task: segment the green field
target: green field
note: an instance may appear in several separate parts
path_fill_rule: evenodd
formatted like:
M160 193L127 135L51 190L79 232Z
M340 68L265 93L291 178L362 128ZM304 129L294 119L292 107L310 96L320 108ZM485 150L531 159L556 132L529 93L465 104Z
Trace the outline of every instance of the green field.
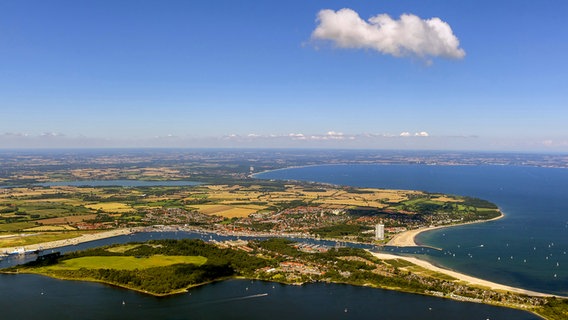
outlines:
M176 256L155 255L148 257L118 256L95 256L83 257L62 261L56 265L45 267L45 270L77 270L82 268L89 269L105 269L126 270L145 269L155 267L160 267L178 264L193 264L199 266L203 265L207 260L207 258L200 256Z
M74 231L67 231L65 232L56 232L34 233L28 233L24 236L13 237L5 238L0 239L0 247L13 247L26 246L46 242L62 240L75 238L90 232ZM8 225L0 225L0 230L4 231L2 227L10 226ZM34 225L33 223L30 224Z
M38 226L33 222L12 222L14 223L4 224L0 224L0 232L11 232L18 231L36 226Z

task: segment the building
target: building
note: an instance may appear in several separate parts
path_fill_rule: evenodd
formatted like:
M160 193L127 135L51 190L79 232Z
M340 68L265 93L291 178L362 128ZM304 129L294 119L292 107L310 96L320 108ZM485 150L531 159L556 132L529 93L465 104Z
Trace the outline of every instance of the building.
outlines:
M384 240L384 225L382 224L377 224L375 227L375 239L378 240Z

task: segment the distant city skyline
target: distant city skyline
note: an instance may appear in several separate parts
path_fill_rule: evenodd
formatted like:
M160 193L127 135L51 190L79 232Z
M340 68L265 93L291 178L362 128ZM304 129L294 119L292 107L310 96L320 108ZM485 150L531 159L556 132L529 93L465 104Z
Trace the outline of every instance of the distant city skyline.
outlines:
M0 6L0 148L152 147L337 148L568 152L568 64L564 63L568 50L568 28L564 22L568 4L562 1L372 1L286 1L281 3L249 1L31 1L4 1Z

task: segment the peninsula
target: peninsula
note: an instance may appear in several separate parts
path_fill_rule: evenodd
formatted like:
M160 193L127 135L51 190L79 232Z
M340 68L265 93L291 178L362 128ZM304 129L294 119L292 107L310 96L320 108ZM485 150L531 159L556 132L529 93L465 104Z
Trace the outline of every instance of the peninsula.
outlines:
M367 286L428 295L463 301L490 304L526 310L545 316L566 312L566 303L547 295L501 285L435 267L417 259L379 253L373 253L360 249L345 247L338 248L298 243L281 238L274 238L263 241L231 241L208 243L198 240L156 240L143 243L132 243L95 248L62 255L55 253L40 256L36 261L2 270L6 273L36 273L61 279L95 281L105 283L159 296L184 292L191 287L234 277L298 284L309 282L328 282Z
M5 233L0 240L0 253L9 254L13 252L33 251L89 241L103 237L110 237L155 226L167 226L222 234L252 236L256 235L273 236L292 235L302 237L383 245L398 234L410 230L419 230L423 227L452 225L491 219L502 215L496 205L486 201L468 197L447 195L420 191L356 188L311 183L287 182L244 181L248 184L222 185L122 187L108 186L95 187L83 186L38 186L6 188L0 196L0 216L4 223L0 227ZM384 234L377 236L375 228L379 224L384 226Z

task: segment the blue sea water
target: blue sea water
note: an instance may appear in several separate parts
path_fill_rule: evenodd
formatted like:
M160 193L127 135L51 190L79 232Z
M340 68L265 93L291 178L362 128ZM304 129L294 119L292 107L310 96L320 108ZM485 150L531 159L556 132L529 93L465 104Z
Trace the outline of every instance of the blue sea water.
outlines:
M441 229L421 234L417 239L420 243L442 248L440 252L430 251L426 254L421 254L421 258L446 267L478 277L513 286L562 295L568 295L568 169L513 166L438 166L416 165L328 165L280 170L258 174L257 178L313 181L362 187L409 189L479 197L496 203L505 214L505 218L489 222Z
M535 315L522 311L480 304L463 302L386 290L335 284L318 283L301 286L292 286L260 281L240 280L225 281L191 289L188 293L158 298L123 289L95 283L74 281L64 281L30 274L0 275L0 307L3 319L76 319L78 314L83 319L150 319L266 319L281 320L293 318L298 319L360 319L364 318L393 319L450 319L459 314L462 320L487 319L539 319ZM235 237L189 232L145 232L88 242L56 249L62 253L111 244L144 241L155 239L182 239L191 238L222 241ZM35 255L7 257L0 262L0 268L35 260ZM296 241L310 241L302 238Z
M0 275L0 303L2 319L207 319L285 320L292 319L421 319L429 320L452 319L458 315L463 320L492 319L538 319L536 315L521 311L480 304L459 302L450 300L377 289L336 284L311 284L300 287L267 282L244 280L229 280L191 289L188 293L159 298L127 290L96 283L57 280L37 275Z

